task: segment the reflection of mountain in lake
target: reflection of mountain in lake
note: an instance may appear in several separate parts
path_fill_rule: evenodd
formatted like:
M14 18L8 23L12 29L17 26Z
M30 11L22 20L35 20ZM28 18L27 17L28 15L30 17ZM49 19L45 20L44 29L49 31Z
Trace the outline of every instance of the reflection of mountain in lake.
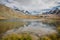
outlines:
M20 33L28 32L29 33L40 36L43 35L48 35L54 33L56 33L56 30L54 26L52 25L47 24L49 25L45 24L41 23L43 22L28 22L30 23L26 26L25 24L24 27L20 27L19 29L15 29L9 30L6 32L6 34L17 33L17 34Z

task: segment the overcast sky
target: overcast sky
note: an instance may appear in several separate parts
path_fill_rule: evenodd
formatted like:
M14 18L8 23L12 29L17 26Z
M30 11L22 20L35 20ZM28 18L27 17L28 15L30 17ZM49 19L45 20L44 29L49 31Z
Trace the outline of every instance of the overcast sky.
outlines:
M26 7L26 9L35 9L33 10L38 9L46 9L50 8L54 6L57 6L58 4L59 1L60 3L60 0L14 0L20 3L19 4Z
M48 9L53 7L59 5L60 1L60 0L8 0L9 3L6 2L6 0L0 0L0 2L1 2L5 4L10 7L14 7L12 6L14 5L21 9L28 10L37 10ZM2 1L3 1L4 2L2 2Z

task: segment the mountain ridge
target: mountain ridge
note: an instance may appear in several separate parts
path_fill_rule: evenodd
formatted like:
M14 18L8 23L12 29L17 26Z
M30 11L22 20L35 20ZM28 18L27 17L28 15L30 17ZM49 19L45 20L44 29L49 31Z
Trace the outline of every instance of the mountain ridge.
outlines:
M10 8L3 5L0 5L0 18L3 19L1 18L5 19L9 19L18 18L23 18L24 19L25 18L27 19L32 18L30 19L34 18L38 18L37 17L33 15L29 15L25 14L24 13L20 11L18 12L15 10Z
M53 11L53 14L44 13L42 14L34 15L30 15L23 13L25 12L17 11L15 10L10 8L3 5L0 5L0 19L17 19L15 18L22 19L44 19L49 18L47 19L51 18L49 19L54 18L59 18L60 16L59 17L60 13L60 12L59 10L59 14L54 13ZM52 12L52 11L51 10L51 12Z

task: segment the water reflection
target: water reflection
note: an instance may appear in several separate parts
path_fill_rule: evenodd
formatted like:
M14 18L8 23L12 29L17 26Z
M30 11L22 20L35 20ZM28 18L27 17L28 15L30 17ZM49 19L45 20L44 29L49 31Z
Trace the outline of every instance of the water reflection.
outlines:
M60 28L59 30L60 26L60 21L50 22L44 22L36 20L34 21L32 21L28 20L30 21L25 21L21 19L22 20L18 19L12 19L14 20L10 19L12 20L8 19L10 20L0 20L0 29L1 27L0 31L0 35L3 35L3 36L6 35L14 33L19 34L23 33L27 33L40 37L41 36L53 34L55 33L56 34L59 36L60 36L59 33L60 35ZM22 27L22 25L23 25L23 26ZM1 39L1 36L0 37Z
M21 27L17 29L8 30L5 34L10 34L15 33L19 34L18 33L30 32L28 33L39 35L39 36L44 35L48 35L53 33L57 33L56 27L53 25L45 23L39 21L35 21L31 22L31 21L26 23L29 23L26 25L23 26L25 27Z

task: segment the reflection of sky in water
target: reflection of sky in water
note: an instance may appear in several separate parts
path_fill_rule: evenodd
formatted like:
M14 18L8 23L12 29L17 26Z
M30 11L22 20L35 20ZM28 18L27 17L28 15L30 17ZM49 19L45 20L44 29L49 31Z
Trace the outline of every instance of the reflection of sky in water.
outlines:
M30 22L28 26L24 25L24 27L20 27L19 29L13 29L6 32L6 34L15 33L28 32L32 34L32 33L35 34L40 35L38 36L44 35L48 35L54 33L56 33L55 27L47 24L43 24L42 22L31 22L31 24Z
M60 0L7 0L9 1L5 0L0 0L0 4L2 2L4 4L9 7L14 8L14 6L21 10L27 10L31 12L32 14L33 12L32 11L42 11L40 10L48 11L43 9L51 9L53 7L60 5ZM39 12L37 12L37 13L38 13Z

